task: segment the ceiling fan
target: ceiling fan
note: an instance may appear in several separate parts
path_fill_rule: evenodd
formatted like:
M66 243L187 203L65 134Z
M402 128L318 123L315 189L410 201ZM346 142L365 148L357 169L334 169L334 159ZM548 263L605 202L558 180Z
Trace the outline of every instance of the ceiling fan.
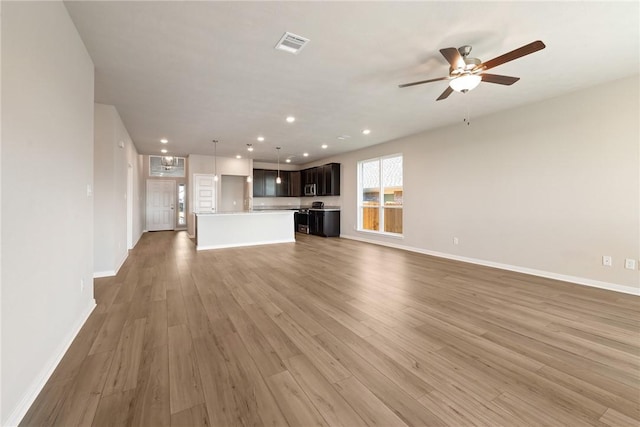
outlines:
M453 47L440 49L441 53L450 64L449 75L444 77L408 83L399 85L400 88L438 81L449 80L449 85L446 89L437 99L438 101L447 98L454 90L460 92L465 93L477 87L481 81L498 84L507 85L511 85L520 79L518 77L514 77L485 73L485 71L508 62L530 54L545 48L545 44L541 41L535 41L483 63L479 59L468 57L473 47L466 45L457 49Z

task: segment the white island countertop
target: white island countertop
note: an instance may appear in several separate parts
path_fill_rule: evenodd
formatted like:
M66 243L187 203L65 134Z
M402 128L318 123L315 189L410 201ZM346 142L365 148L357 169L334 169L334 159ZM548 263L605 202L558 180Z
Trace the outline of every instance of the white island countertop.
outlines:
M295 242L294 217L294 210L268 210L264 211L251 211L204 213L196 213L196 249L201 250L258 245Z

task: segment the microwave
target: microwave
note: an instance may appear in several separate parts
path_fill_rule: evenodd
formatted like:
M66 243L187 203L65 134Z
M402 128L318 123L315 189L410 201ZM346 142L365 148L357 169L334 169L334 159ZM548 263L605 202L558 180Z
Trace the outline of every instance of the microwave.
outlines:
M316 184L306 184L304 187L304 196L315 196L316 194Z

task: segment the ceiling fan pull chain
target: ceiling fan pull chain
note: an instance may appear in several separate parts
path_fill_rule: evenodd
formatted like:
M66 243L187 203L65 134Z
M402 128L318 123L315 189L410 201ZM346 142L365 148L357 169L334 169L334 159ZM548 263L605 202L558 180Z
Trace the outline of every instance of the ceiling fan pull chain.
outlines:
M463 120L467 125L468 127L470 124L470 110L469 103L466 103L466 116Z

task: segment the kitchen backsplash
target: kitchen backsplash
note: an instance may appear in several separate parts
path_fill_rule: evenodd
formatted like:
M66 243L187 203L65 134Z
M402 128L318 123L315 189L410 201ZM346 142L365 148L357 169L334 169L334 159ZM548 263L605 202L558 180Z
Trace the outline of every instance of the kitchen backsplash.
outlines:
M291 208L304 207L309 207L313 201L323 201L326 206L341 206L340 196L327 196L323 197L317 196L319 197L302 197L298 198L294 197L265 197L253 198L253 208L258 209L262 207L281 207L285 208L290 206Z

